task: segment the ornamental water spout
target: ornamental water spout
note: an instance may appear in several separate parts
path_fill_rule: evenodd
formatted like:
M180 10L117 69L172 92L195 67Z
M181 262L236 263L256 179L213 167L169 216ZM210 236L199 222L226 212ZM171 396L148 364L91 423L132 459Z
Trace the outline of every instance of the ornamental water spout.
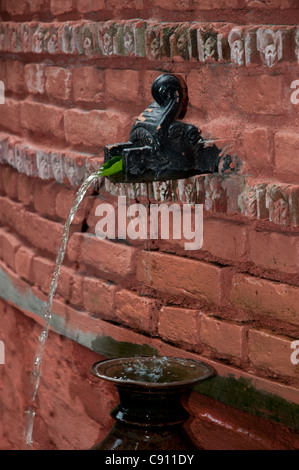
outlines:
M122 171L109 177L114 182L130 183L187 178L194 175L218 172L220 158L220 151L215 145L206 147L198 129L193 125L180 121L185 115L188 103L187 85L182 78L171 74L162 74L154 82L152 86L152 95L155 101L150 105L139 115L131 129L129 140L124 143L109 145L105 148L105 163L117 156L122 156ZM230 155L226 158L230 163ZM225 161L222 167L226 168Z

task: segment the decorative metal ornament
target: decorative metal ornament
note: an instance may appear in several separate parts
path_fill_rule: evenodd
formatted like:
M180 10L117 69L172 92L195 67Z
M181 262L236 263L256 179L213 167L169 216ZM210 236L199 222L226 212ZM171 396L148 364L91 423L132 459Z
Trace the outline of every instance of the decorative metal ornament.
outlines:
M158 181L187 178L194 175L218 172L218 168L220 160L220 151L216 146L204 147L204 142L196 126L179 121L185 116L188 102L187 86L181 78L170 74L163 74L156 79L152 86L152 95L155 101L139 115L132 128L128 142L110 145L105 148L105 163L115 156L122 156L122 172L110 177L114 182L123 182L127 183L138 182ZM227 164L231 161L231 156L226 156ZM227 165L222 163L224 170Z

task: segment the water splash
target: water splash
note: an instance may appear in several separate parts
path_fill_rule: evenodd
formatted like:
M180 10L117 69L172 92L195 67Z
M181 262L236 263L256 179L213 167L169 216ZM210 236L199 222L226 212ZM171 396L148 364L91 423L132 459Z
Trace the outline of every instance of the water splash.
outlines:
M26 446L32 446L33 443L32 438L35 414L35 402L39 385L46 343L50 327L52 306L57 287L61 266L63 262L66 250L71 225L80 204L86 193L94 181L103 175L103 166L100 170L92 174L83 182L76 195L68 217L64 225L63 232L60 245L56 259L55 268L51 281L49 293L43 317L43 327L39 337L38 344L34 359L33 368L31 373L30 392L29 402L27 410L25 412L25 420L24 437Z
M151 356L145 357L134 357L134 359L126 358L123 363L114 369L105 371L103 375L127 382L133 382L157 384L180 382L195 378L199 372L198 363L193 362L188 359Z
M169 362L167 357L163 357L151 356L153 357L141 358L136 358L134 362L128 364L115 378L126 381L128 380L132 380L140 382L158 383L162 380L167 380L167 375L169 375L173 372L167 369L172 365Z

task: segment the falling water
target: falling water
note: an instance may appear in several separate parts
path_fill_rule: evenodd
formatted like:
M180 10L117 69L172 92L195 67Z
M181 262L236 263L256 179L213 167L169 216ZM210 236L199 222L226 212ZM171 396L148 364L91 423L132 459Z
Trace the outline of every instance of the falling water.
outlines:
M67 244L69 236L70 227L81 202L89 188L95 179L99 178L100 174L100 170L98 172L91 174L84 182L78 190L68 217L64 225L62 237L56 260L55 268L50 285L50 289L43 317L43 327L39 337L38 344L34 359L33 369L31 373L31 384L29 402L28 407L25 413L25 424L24 435L26 446L30 446L33 444L32 439L33 427L35 415L34 406L40 379L44 353L50 325L52 305L58 282L59 273L64 259Z

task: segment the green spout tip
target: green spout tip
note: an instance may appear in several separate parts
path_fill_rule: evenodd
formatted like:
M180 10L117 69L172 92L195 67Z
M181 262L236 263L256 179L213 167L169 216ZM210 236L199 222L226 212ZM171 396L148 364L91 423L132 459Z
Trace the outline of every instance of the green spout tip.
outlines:
M123 170L123 164L122 157L120 156L115 156L103 165L101 167L98 172L98 177L105 176L110 176L120 172Z

